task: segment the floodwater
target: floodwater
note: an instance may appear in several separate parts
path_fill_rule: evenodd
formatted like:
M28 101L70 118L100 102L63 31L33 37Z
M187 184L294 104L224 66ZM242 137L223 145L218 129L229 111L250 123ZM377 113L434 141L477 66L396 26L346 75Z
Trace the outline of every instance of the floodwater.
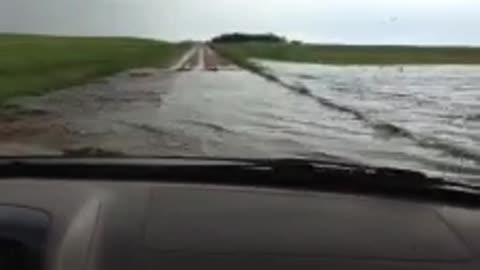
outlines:
M262 61L263 65L286 85L298 90L296 99L311 100L310 104L305 104L301 113L295 117L303 116L301 120L313 124L304 126L305 140L316 150L346 157L376 165L382 165L419 170L433 174L447 177L469 179L480 179L480 67L476 66L341 66L294 64Z
M190 51L176 70L150 69L123 73L87 85L59 91L40 97L19 98L10 102L13 112L1 114L0 155L13 155L65 154L81 148L100 149L129 156L198 156L221 157L274 158L296 157L317 159L332 158L369 164L417 170L431 175L468 180L480 179L480 92L477 88L480 84L480 66L409 66L399 67L314 65L259 61L280 81L272 82L232 65L207 48L198 47Z

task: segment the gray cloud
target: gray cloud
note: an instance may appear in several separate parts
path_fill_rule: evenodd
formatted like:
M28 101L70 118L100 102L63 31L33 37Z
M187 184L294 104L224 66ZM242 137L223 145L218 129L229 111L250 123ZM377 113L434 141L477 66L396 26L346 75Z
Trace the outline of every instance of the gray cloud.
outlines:
M404 44L457 44L480 45L480 1L474 0L391 0L387 1L367 0L180 0L173 1L151 0L0 0L0 32L28 32L79 35L111 35L138 36L174 40L191 38L196 39L206 39L219 33L233 31L266 32L276 32L292 38L320 42Z

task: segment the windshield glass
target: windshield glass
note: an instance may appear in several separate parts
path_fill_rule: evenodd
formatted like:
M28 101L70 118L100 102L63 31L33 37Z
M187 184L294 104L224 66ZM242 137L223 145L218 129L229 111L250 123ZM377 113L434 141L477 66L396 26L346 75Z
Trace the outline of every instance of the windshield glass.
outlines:
M480 179L480 38L478 33L480 2L472 0L394 0L388 1L358 0L287 0L283 1L231 0L185 0L169 1L143 0L99 0L77 1L51 0L2 1L0 5L0 82L0 156L93 156L136 157L187 156L233 158L284 158L331 159L419 171L429 175L464 180Z

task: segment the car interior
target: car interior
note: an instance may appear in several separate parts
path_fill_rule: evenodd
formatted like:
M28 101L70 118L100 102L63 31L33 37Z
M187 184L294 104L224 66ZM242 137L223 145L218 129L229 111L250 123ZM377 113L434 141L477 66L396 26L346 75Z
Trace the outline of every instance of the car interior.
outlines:
M230 183L225 173L221 182L213 173L210 180L195 181L195 177L175 177L175 173L164 174L164 178L149 166L136 166L140 177L108 175L105 169L87 162L59 166L50 164L15 162L6 167L0 184L0 264L2 269L264 269L478 269L480 244L480 213L474 204L454 204L439 200L418 200L407 197L350 192L332 189L287 188L281 185L254 186L247 181L253 175L232 173L231 178L245 178L246 185ZM66 177L81 171L76 177ZM173 171L173 167L169 167L164 171ZM42 165L45 175L39 172Z

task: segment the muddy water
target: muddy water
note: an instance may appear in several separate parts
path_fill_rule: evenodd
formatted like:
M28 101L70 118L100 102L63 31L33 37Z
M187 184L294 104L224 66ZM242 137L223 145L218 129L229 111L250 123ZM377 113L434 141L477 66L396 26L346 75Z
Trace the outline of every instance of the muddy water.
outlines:
M298 99L308 99L316 103L311 107L304 107L305 119L323 126L318 128L309 127L307 133L314 136L322 145L315 149L377 164L420 170L437 175L456 178L480 179L480 66L410 66L398 67L358 66L340 67L320 65L292 64L262 61L262 64L268 67L269 71L285 83L303 91L297 93Z
M434 175L465 179L480 179L480 93L476 88L480 83L479 67L355 67L341 67L261 62L289 88L269 81L216 59L208 49L199 47L189 52L184 63L179 63L179 71L150 69L124 73L87 85L53 93L42 97L24 98L11 101L15 107L10 114L2 113L0 154L36 155L41 154L61 154L72 149L96 148L127 155L144 156L276 157L333 158L418 170ZM186 63L197 67L184 69Z

